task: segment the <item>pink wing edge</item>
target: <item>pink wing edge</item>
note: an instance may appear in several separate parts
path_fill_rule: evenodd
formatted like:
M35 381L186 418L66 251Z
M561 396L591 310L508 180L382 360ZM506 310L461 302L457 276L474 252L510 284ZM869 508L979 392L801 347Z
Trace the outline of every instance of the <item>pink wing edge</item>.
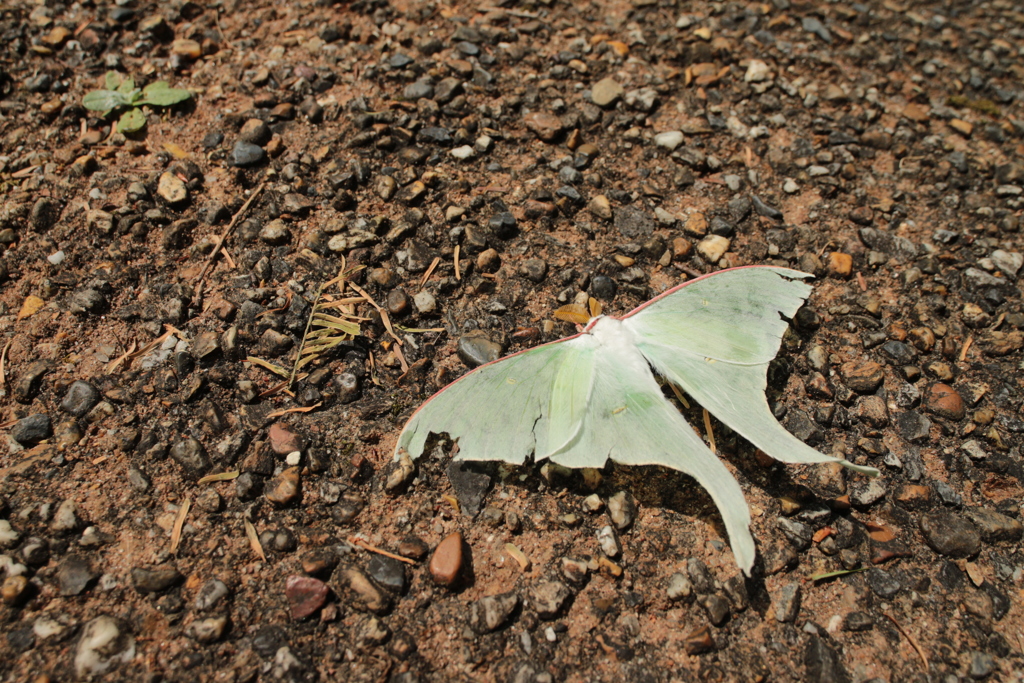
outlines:
M814 276L794 269L774 266L756 265L747 265L734 267L708 273L681 283L669 289L639 306L631 311L619 317L619 319L625 319L635 315L651 305L667 297L688 286L705 279L726 273L749 269L761 269L766 268L774 270L784 270L809 277Z
M527 353L541 349L545 347L563 343L577 338L583 336L587 332L579 332L579 333L566 337L525 349L489 362L472 369L443 387L436 392L423 402L410 416L403 427L403 431L410 421L435 398L446 391L453 386L481 370L488 367Z
M522 350L476 367L443 387L428 398L411 414L403 427L403 431L410 421L435 398L456 384L487 367L542 348L566 342L578 338L587 333L591 325L589 323L583 332ZM684 282L671 288L627 313L621 316L611 316L622 320L630 317L638 313L650 305L666 297L671 295L687 286L705 279L725 273L735 271L754 268L770 268L774 270L789 270L795 273L803 273L794 269L760 265L748 265L735 267L712 272Z

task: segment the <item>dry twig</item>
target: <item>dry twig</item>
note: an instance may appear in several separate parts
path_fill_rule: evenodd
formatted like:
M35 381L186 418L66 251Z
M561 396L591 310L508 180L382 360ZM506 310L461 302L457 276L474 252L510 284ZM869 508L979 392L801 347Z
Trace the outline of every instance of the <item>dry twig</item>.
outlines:
M415 564L414 560L384 550L372 545L367 542L355 537L349 537L348 542L355 546L359 547L365 550L409 564Z
M243 518L244 527L252 550L259 556L262 561L266 562L266 556L261 544L255 528L249 520Z
M182 531L186 518L191 506L191 501L188 497L180 508L176 517L172 530L170 553L175 555L180 544Z
M930 670L930 664L925 654L914 638L888 613L884 612L883 613L893 624L900 633L905 637L922 660L925 672Z
M265 184L261 184L254 190L252 194L235 215L218 238L217 244L208 257L197 279L196 292L195 296L198 298L202 289L205 277L216 258L220 252L226 240L237 224L264 189Z
M716 444L711 422L710 415L707 409L703 409L703 419L709 442L709 447L712 452L717 454Z

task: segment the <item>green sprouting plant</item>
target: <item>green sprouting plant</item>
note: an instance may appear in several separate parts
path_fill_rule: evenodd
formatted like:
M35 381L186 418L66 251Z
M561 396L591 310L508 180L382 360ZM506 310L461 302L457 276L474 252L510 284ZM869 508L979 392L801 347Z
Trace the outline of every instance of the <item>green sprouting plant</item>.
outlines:
M147 117L141 107L145 106L168 107L188 99L192 96L188 90L171 88L166 81L156 81L141 89L136 88L134 79L130 76L124 77L113 71L108 71L105 76L105 89L93 90L85 94L82 101L83 106L89 110L102 112L104 116L117 109L124 109L117 123L117 130L126 133L136 132L144 127Z

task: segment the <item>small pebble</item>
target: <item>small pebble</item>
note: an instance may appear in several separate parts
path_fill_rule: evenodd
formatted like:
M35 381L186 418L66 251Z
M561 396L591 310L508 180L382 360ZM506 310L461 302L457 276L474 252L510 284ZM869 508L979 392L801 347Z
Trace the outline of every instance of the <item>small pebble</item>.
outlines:
M790 583L785 585L779 593L775 603L775 617L777 621L785 623L792 623L795 621L800 608L802 593L800 583Z
M313 577L298 575L292 575L286 580L285 595L289 605L292 619L297 621L305 618L317 612L326 601L329 591L327 584Z
M76 675L80 678L85 678L106 673L123 663L128 662L136 656L136 647L133 639L124 631L122 622L110 616L101 615L86 624L82 630L75 649L74 666Z
M464 541L461 533L455 532L446 537L436 548L431 557L429 565L429 572L432 579L436 584L448 587L452 587L459 581L464 561Z
M506 623L512 613L519 606L519 597L514 591L502 594L481 598L470 605L469 612L469 624L476 633L481 634L493 632Z
M558 581L546 581L535 585L529 589L530 603L541 619L548 620L556 618L572 593L568 586Z
M271 502L280 506L285 506L292 502L298 497L300 489L300 467L288 467L279 474L268 481L264 495Z
M177 174L169 172L164 172L159 178L157 190L157 194L165 201L169 204L174 205L185 201L188 197L188 190L184 182Z
M614 105L623 95L625 91L622 85L611 78L604 78L593 85L591 92L591 100L598 106L604 108L608 108Z
M162 592L177 584L184 578L176 568L167 565L152 567L138 567L131 570L131 576L133 584L140 593Z
M939 509L922 516L920 520L920 528L927 544L938 553L945 556L955 558L963 558L970 557L978 553L981 547L981 538L977 528L972 522L960 515L948 510Z

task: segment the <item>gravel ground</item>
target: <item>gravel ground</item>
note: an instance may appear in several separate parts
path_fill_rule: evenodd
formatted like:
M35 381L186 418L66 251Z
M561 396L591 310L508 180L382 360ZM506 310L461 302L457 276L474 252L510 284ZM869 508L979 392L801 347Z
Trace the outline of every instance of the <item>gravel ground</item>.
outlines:
M1011 2L621 2L264 2L9 3L0 8L0 371L4 446L0 448L0 671L3 680L296 681L910 681L1022 680L1024 638L1022 529L1021 210L1024 205L1024 14ZM781 466L715 422L716 447L747 493L759 555L751 578L739 573L711 498L689 478L661 468L450 465L451 445L442 440L414 468L390 461L398 432L416 405L471 366L574 332L552 312L592 296L619 315L680 282L721 268L752 264L789 266L817 275L811 300L795 317L769 375L769 402L781 422L811 446L883 470L875 480L831 466ZM192 98L170 107L140 107L146 127L126 135L81 102L110 72L190 90ZM313 312L325 310L360 325L288 380ZM705 434L698 406L683 412Z

